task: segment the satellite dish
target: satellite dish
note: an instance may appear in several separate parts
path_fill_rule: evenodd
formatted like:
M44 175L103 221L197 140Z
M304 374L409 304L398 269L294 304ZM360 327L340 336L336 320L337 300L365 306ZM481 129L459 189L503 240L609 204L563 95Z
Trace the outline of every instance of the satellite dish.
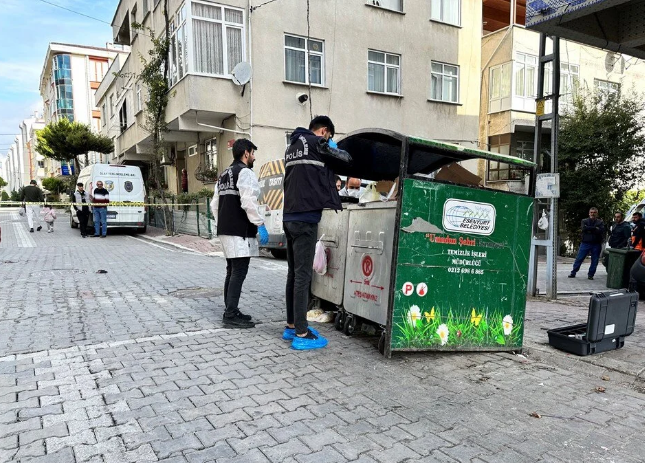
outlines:
M252 69L249 63L245 62L239 62L234 68L231 73L233 82L238 86L242 86L248 83L251 77L252 73Z
M607 52L606 56L605 57L605 71L608 73L613 72L615 64L620 60L620 55L616 53L611 52Z

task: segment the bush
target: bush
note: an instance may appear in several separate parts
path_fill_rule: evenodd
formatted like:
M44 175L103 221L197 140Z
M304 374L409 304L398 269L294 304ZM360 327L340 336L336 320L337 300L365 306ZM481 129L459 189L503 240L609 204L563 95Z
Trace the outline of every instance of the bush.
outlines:
M10 199L10 198L9 194L5 191L3 190L0 196L0 200L3 201L9 201ZM6 207L7 206L3 204L3 206L4 206Z

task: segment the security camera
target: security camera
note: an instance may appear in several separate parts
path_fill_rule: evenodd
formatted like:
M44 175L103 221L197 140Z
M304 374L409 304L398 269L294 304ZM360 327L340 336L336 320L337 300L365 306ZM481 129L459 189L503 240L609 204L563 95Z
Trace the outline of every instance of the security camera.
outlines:
M299 93L295 96L297 96L297 99L300 104L303 105L307 102L309 98L308 94L304 93Z

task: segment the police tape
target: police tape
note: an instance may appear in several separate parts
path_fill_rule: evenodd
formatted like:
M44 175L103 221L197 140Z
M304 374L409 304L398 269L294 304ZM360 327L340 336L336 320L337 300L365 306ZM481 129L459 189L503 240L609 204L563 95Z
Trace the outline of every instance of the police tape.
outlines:
M170 202L166 204L137 202L122 202L112 201L108 203L80 203L58 202L31 202L9 201L0 201L0 207L5 206L52 206L60 206L67 207L74 206L78 207L87 206L101 207L99 206L136 207L163 207L167 206L171 207L186 206L197 206L201 204L193 203L174 203Z

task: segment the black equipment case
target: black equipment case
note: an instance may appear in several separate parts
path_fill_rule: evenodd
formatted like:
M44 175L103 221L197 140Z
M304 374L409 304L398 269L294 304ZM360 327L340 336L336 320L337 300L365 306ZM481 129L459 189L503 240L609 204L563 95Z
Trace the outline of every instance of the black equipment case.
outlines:
M587 323L548 330L549 344L558 349L582 356L623 348L625 337L633 334L637 309L638 293L623 289L615 291L593 293L590 300Z

